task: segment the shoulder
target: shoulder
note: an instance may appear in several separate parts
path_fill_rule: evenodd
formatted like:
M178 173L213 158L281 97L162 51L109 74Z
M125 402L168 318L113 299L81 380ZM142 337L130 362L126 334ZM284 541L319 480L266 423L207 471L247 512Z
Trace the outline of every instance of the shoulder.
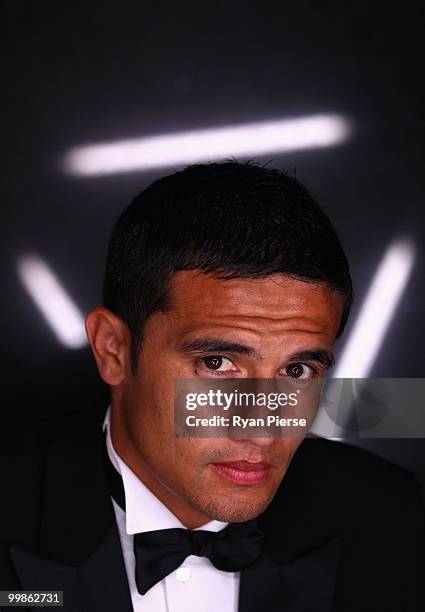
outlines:
M306 475L309 474L322 484L328 483L359 492L368 490L371 495L378 485L382 493L390 494L394 487L408 487L414 479L411 472L369 451L345 442L328 440L316 437L312 437L304 440L293 458L288 474L302 472Z
M422 532L424 521L423 493L414 474L368 451L345 443L317 438L306 438L298 449L276 494L265 514L266 522L275 528L282 523L282 517L286 517L289 525L300 525L311 533L360 530L365 534L370 531L376 535L380 532L388 534L393 530L393 524L398 523L396 538L401 534L417 529Z
M297 474L302 473L305 479L311 481L311 486L317 489L319 487L329 494L333 491L341 495L347 496L351 503L356 499L363 503L368 500L386 503L397 501L402 504L404 499L409 502L415 497L421 498L422 494L416 478L413 473L365 449L343 442L311 437L304 440L294 457L292 466L288 471L288 476L297 478Z
M96 428L100 430L106 407L96 407L92 409L80 410L46 418L28 418L21 421L17 418L3 423L0 432L0 483L1 489L6 495L8 502L1 505L0 512L1 516L0 529L20 521L23 508L32 509L32 515L29 511L27 516L35 518L41 498L46 467L53 444L57 449L58 442L65 437L75 439L75 448L78 449L78 440L85 433L95 435ZM33 518L28 518L24 522L29 524Z
M74 411L46 417L20 419L16 417L3 423L0 432L0 447L3 458L10 461L7 467L11 471L15 466L15 462L20 456L24 459L31 458L33 462L42 461L54 440L68 432L73 434L87 430L91 431L96 428L100 428L106 411L106 406L96 406L83 409L78 409Z

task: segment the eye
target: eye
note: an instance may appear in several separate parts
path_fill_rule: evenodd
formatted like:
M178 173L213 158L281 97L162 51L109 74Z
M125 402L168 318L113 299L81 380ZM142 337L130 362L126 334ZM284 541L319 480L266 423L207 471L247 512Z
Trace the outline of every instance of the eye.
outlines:
M311 377L315 375L315 371L313 367L306 364L300 363L294 363L289 365L284 368L284 372L288 377L295 378L307 378Z
M200 360L201 368L211 373L217 372L217 374L223 373L236 372L238 371L230 359L219 355L213 355L204 357Z

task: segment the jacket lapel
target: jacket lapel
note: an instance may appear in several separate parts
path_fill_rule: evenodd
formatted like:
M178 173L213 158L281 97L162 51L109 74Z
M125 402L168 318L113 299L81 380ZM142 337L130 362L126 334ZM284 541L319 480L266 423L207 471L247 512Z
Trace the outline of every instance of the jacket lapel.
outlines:
M107 486L103 467L102 450L103 438L101 428L104 410L81 422L78 418L67 420L62 430L56 433L47 462L41 515L42 519L39 546L36 553L22 550L16 547L11 549L11 556L23 590L62 590L64 594L64 611L87 612L97 609L131 612L132 608L126 573L114 513Z
M279 564L270 554L265 553L259 562L241 573L241 577L239 597L239 612L256 612L261 609L271 612L330 612L334 593L339 553L339 542L337 538L332 538L304 554L284 564Z
M132 612L132 606L127 584L125 569L121 557L121 552L119 539L116 529L111 528L110 532L94 554L84 563L77 567L53 561L32 553L16 548L11 548L11 556L21 583L21 588L25 590L56 590L63 591L64 612L91 612L96 609L107 610L119 610L125 612Z
M77 593L77 573L76 568L52 561L16 547L10 548L10 555L20 582L20 588L24 590L49 591L54 590L63 591L64 599L64 609L66 611L75 609L75 600Z

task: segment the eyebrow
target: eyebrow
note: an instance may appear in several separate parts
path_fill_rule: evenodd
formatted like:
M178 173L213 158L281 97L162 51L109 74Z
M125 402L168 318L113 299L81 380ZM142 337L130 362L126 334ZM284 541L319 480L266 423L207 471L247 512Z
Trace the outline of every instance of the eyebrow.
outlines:
M244 354L257 359L261 359L262 357L254 348L247 345L236 342L215 338L201 337L192 340L184 341L178 349L184 352L231 352L240 354Z
M252 347L241 343L228 341L219 338L201 337L191 340L184 341L179 348L180 351L190 353L214 352L218 353L227 352L242 354L246 355L255 359L262 359L262 355ZM332 352L321 348L316 348L296 352L287 357L287 361L315 361L328 368L333 366L336 361Z
M325 349L318 348L314 349L300 351L293 354L288 357L288 361L315 361L319 363L328 368L332 367L335 363L335 358L333 353Z

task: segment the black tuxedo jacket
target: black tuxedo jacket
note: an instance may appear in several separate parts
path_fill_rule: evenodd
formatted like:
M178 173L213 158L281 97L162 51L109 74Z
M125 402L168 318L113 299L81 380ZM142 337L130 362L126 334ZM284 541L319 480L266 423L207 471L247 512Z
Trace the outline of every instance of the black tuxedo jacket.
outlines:
M424 511L420 489L411 474L365 451L336 442L307 437L297 452L278 492L259 522L266 535L266 551L260 562L240 573L239 612L408 612L425 610L420 584L424 579ZM131 612L132 607L113 508L106 485L102 461L102 432L103 410L70 415L55 423L49 421L20 430L20 434L0 436L1 477L0 590L63 590L65 612Z

